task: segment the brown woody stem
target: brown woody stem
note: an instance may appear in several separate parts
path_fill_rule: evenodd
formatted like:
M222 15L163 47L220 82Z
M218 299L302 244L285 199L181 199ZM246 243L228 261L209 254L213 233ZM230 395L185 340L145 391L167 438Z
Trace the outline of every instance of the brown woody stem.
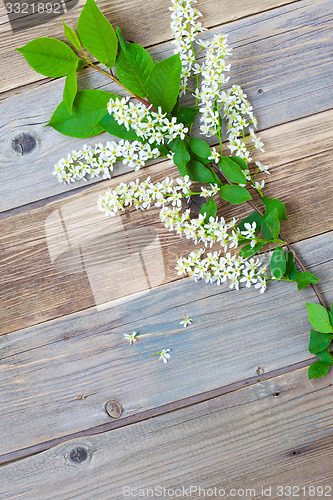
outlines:
M292 248L290 243L285 239L280 232L279 236L285 243L288 249L293 255L303 272L307 272L307 270L303 263L293 248ZM321 305L326 309L327 309L323 298L315 284L312 283L310 284L314 291ZM247 202L255 211L259 213L259 215L263 216L263 211L251 200L247 200ZM213 164L213 167L219 172L229 185L233 185L230 181L220 168L217 165Z
M131 96L139 101L154 111L156 111L156 109L152 107L152 105L148 102L143 99L132 92L127 88L118 80L114 76L111 68L110 70L110 74L106 72L90 61L82 51L81 54L84 58L85 62L95 69L103 74L112 80L126 90Z

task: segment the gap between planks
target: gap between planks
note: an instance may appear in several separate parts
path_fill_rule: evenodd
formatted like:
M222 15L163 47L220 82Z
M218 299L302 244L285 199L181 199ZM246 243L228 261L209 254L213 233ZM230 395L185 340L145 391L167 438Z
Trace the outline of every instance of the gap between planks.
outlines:
M99 1L98 5L114 27L118 25L122 30L125 39L132 40L146 47L156 46L170 39L170 13L168 9L170 5L169 0L152 0L148 3L143 3L138 0L126 3L116 0L111 4L105 1ZM4 91L9 91L14 88L21 86L22 82L33 83L41 79L29 66L22 72L21 63L22 59L13 49L24 44L37 36L55 36L64 40L59 16L56 20L25 31L21 31L17 34L10 33L10 26L8 22L0 25L2 33L0 51L5 67L10 55L10 64L5 75L1 78ZM245 0L237 0L230 5L225 2L220 2L218 10L212 1L202 0L197 5L204 15L204 24L207 29L225 22L233 22L253 16L260 13L268 12L276 8L297 2L285 0L257 0L253 1ZM80 1L74 10L64 16L65 21L75 29L77 20L85 1ZM135 23L133 23L133 14L135 18Z
M176 411L184 409L231 393L274 378L309 366L315 360L312 358L256 376L232 383L222 387L217 388L197 394L132 415L118 419L114 419L110 422L98 425L88 429L83 430L59 437L19 450L14 451L0 456L0 466L4 466L27 458L46 451L70 440L80 438L102 434L113 430L131 425Z
M42 77L40 80L33 81L29 83L23 84L4 91L0 92L0 101L4 100L19 94L39 87L40 86L56 80L55 78ZM269 8L263 9L259 12L255 12L239 17L237 20L244 20L252 17L256 15L261 13L265 13L270 11L275 10L283 5L289 5L299 3L303 0L290 0L278 4ZM165 43L171 43L173 39L171 38L149 45L145 46L146 50L150 50L156 48L160 45L162 45ZM220 25L225 26L236 21L235 19L231 19L228 21L224 20L223 24L218 22L209 26L206 26L207 29L217 29ZM92 59L92 62L97 62L96 60ZM68 25L68 20L66 20L66 21ZM57 35L58 39L60 37Z
M314 300L313 290L307 289L296 293L287 283L274 283L262 297L254 290L243 289L234 293L225 284L219 288L189 280L182 280L174 284L159 288L146 296L113 307L85 311L44 324L1 337L1 356L0 411L2 415L2 454L23 449L51 439L101 425L109 420L105 412L105 404L111 399L117 400L123 407L125 416L130 416L179 400L253 377L260 365L267 374L300 362L307 362L309 357L307 349L309 325L304 302ZM332 277L332 255L333 233L297 244L298 253L312 257L309 269L321 279L321 290L329 300L333 300ZM167 366L152 360L149 354L160 351L162 347L171 347L173 352L171 361ZM140 338L133 348L124 343L123 334L134 330L140 331ZM190 328L185 329L178 325L183 312L195 319ZM78 397L86 394L91 396L84 398Z
M1 468L2 490L8 499L21 498L52 500L60 497L66 500L78 496L84 500L90 500L92 495L101 499L116 500L129 496L137 498L139 487L152 490L157 486L174 490L183 486L198 485L203 488L226 488L231 494L231 488L255 488L255 493L247 493L247 497L261 499L269 497L276 500L282 497L276 486L282 484L288 498L288 485L298 485L299 492L304 484L307 493L309 485L322 487L327 485L332 492L333 478L331 465L333 454L332 437L332 403L331 392L332 372L323 379L307 381L305 368L255 384L196 405L140 422L99 435L75 439L39 454ZM272 486L273 492L264 494L262 486ZM190 498L204 498L198 491ZM124 493L123 487L128 486L133 493Z
M262 15L251 21L238 21L228 26L231 42L234 47L232 79L243 86L251 99L262 129L307 116L327 109L332 106L332 95L329 91L331 80L327 39L331 28L327 20L330 14L330 8L324 1L317 5L310 5L306 2L300 2L298 16L284 8L280 16L272 18ZM58 185L52 175L52 166L59 158L59 149L65 153L81 147L84 143L91 144L111 138L106 134L85 140L75 139L62 136L49 127L44 128L42 124L47 123L56 105L61 99L63 81L55 81L4 102L2 115L7 117L1 133L0 160L3 165L0 174L3 178L0 183L1 195L1 209L4 210L36 200L61 192L69 190L75 186ZM36 148L30 153L22 157L12 150L12 140L23 132L36 139ZM90 70L85 70L79 76L79 86L102 88L115 91L114 86L105 84L102 76L92 74ZM285 31L290 24L301 33L298 43L293 42ZM172 49L169 43L155 50L158 57L171 55ZM262 37L267 33L275 35L275 40L262 42ZM17 176L23 180L13 193L12 186L17 184ZM203 34L208 38L217 30ZM248 43L246 50L237 46ZM36 125L36 115L38 116L40 125ZM258 88L263 88L263 92L258 95ZM9 189L12 193L11 199L7 195ZM250 30L251 36L244 37ZM309 78L309 74L317 77ZM272 52L273 47L279 48Z
M262 163L273 162L270 171L296 161L296 155L290 156L287 161L279 163L282 143L286 143L287 137L296 132L304 142L304 147L310 138L304 137L307 129L311 128L313 137L311 153L297 157L297 161L302 161L321 154L329 153L333 150L329 148L330 144L328 135L322 135L331 128L326 123L331 122L333 127L333 109L327 109L329 110L316 112L304 117L291 120L279 125L273 125L259 131L260 135L265 143L267 139L273 144L274 135L277 140L279 135L284 136L280 144L275 149L280 152L274 155L274 152L265 151L264 159L260 159ZM80 194L92 187L92 184L80 183L77 187L70 190L51 195L39 200L33 201L4 210L0 212L0 220L48 205L50 203L66 199L73 195ZM169 164L169 160L150 160L145 166L140 169L140 173L147 171L149 174L149 167L161 164ZM121 163L117 163L111 179L117 178L129 172L124 169ZM320 123L326 124L316 135L321 139L316 141L315 129ZM94 180L94 185L97 186L104 182L104 179ZM299 150L299 154L306 153L301 143ZM219 143L213 143L209 146L219 149ZM222 143L225 148L228 142L223 139ZM315 151L320 145L322 149ZM291 133L286 133L287 129ZM293 139L289 142L293 143ZM318 235L323 233L316 233Z
M113 179L67 199L52 201L40 208L34 208L1 220L2 236L2 272L0 280L2 284L2 309L8 313L4 315L2 329L3 333L46 321L52 318L122 297L121 283L116 282L119 289L118 296L113 295L115 290L106 290L107 277L98 286L104 291L95 296L98 267L102 266L112 274L112 262L107 263L108 257L121 260L123 249L119 228L131 233L134 246L141 242L140 251L147 251L146 255L149 259L157 249L149 246L154 233L164 260L164 278L159 278L161 269L152 269L155 286L178 279L175 269L176 256L192 250L191 243L167 231L159 224L156 209L152 209L146 213L131 211L110 221L97 211L96 204L98 194L115 185L119 180ZM332 228L333 199L327 195L332 189L330 185L332 181L330 158L325 152L303 159L296 158L307 144L314 131L319 140L308 146L314 154L318 146L326 147L330 141L329 117L333 118L333 112L328 112L326 121L318 114L315 119L304 119L298 128L281 126L264 137L268 140L268 148L273 150L270 144L278 146L268 159L279 162L281 150L288 151L289 164L274 166L271 175L266 177L267 183L265 194L270 197L280 197L285 204L292 223L284 223L284 233L293 242L328 231ZM232 207L222 203L218 212L226 218L247 216L251 211L248 207ZM156 164L140 174L140 179L149 174L155 182L164 177L164 163ZM85 255L91 276L81 269L71 270L71 266L77 266L78 256L75 252L80 246L85 248ZM125 294L140 292L139 273L133 289L129 290ZM66 232L58 221L60 212L66 221ZM138 175L131 173L121 179L126 182ZM167 174L177 176L177 169L171 166ZM295 184L303 189L295 199ZM112 251L106 244L105 238L112 243ZM313 203L323 207L312 211ZM66 239L66 234L71 240L71 246ZM143 287L146 281L142 278Z

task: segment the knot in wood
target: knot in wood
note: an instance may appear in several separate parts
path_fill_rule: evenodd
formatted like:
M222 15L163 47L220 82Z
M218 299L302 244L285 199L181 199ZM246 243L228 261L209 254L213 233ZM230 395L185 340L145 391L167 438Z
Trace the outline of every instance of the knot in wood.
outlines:
M122 407L121 406L118 402L111 400L106 405L106 411L109 416L113 418L118 418L122 415L123 411Z
M263 375L264 373L264 368L262 366L258 366L257 370L256 371L257 375Z
M29 153L34 150L36 146L36 142L35 138L30 135L25 133L22 133L14 139L12 141L12 147L14 151L22 155Z
M199 195L198 195L194 194L196 195L191 195L190 199L187 205L193 215L198 215L200 212L202 206L207 200L207 199Z
M69 455L70 460L75 463L81 463L87 460L88 456L88 452L85 448L81 447L76 447L72 449Z

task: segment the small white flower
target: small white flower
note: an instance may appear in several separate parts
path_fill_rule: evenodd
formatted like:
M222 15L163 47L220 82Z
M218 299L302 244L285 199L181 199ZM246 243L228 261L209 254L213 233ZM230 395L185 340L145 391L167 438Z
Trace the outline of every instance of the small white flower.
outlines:
M250 223L246 223L244 224L245 230L240 232L242 233L241 234L245 236L246 238L250 238L250 239L255 237L256 224L255 220L252 224Z
M216 162L214 163L219 163L220 157L220 155L218 151L213 147L211 151L212 152L211 156L208 157L209 160L213 160Z
M131 334L124 334L124 339L129 341L130 345L131 345L136 341L138 340L135 338L138 333L139 332L135 331Z
M255 163L258 167L260 172L263 172L267 174L270 174L269 169L268 171L269 167L268 165L262 165L260 161L255 161Z
M254 286L256 289L260 289L260 293L264 293L267 287L266 280L260 276L257 277L258 281Z
M157 355L158 353L159 357L160 355L159 360L161 360L165 363L167 363L170 358L170 354L168 353L172 350L168 348L166 349L164 349L160 352L154 353L151 355Z
M261 182L255 181L255 183L251 186L254 188L259 191L264 187L265 183L265 182L263 179Z
M180 325L181 323L185 329L188 325L191 325L193 320L188 316L183 315L184 319L185 320L180 321Z

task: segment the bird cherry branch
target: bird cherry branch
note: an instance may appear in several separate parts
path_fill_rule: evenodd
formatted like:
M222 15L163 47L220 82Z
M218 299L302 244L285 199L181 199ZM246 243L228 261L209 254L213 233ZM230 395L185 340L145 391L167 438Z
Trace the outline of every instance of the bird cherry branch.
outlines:
M112 69L110 69L110 74L100 68L87 58L86 54L82 51L80 53L83 57L83 61L116 83L120 86L134 98L136 99L154 111L156 111L156 109L152 106L150 102L143 99L134 93L132 92L115 77L113 73Z
M280 232L278 237L284 241L288 249L293 255L303 272L308 272L305 266L300 258L289 242ZM315 283L310 283L310 284L314 291L321 305L326 309L325 302ZM258 213L262 216L264 215L261 209L251 200L247 200L247 203ZM218 166L214 163L215 164L211 164L221 175L226 181L230 186L232 183Z

